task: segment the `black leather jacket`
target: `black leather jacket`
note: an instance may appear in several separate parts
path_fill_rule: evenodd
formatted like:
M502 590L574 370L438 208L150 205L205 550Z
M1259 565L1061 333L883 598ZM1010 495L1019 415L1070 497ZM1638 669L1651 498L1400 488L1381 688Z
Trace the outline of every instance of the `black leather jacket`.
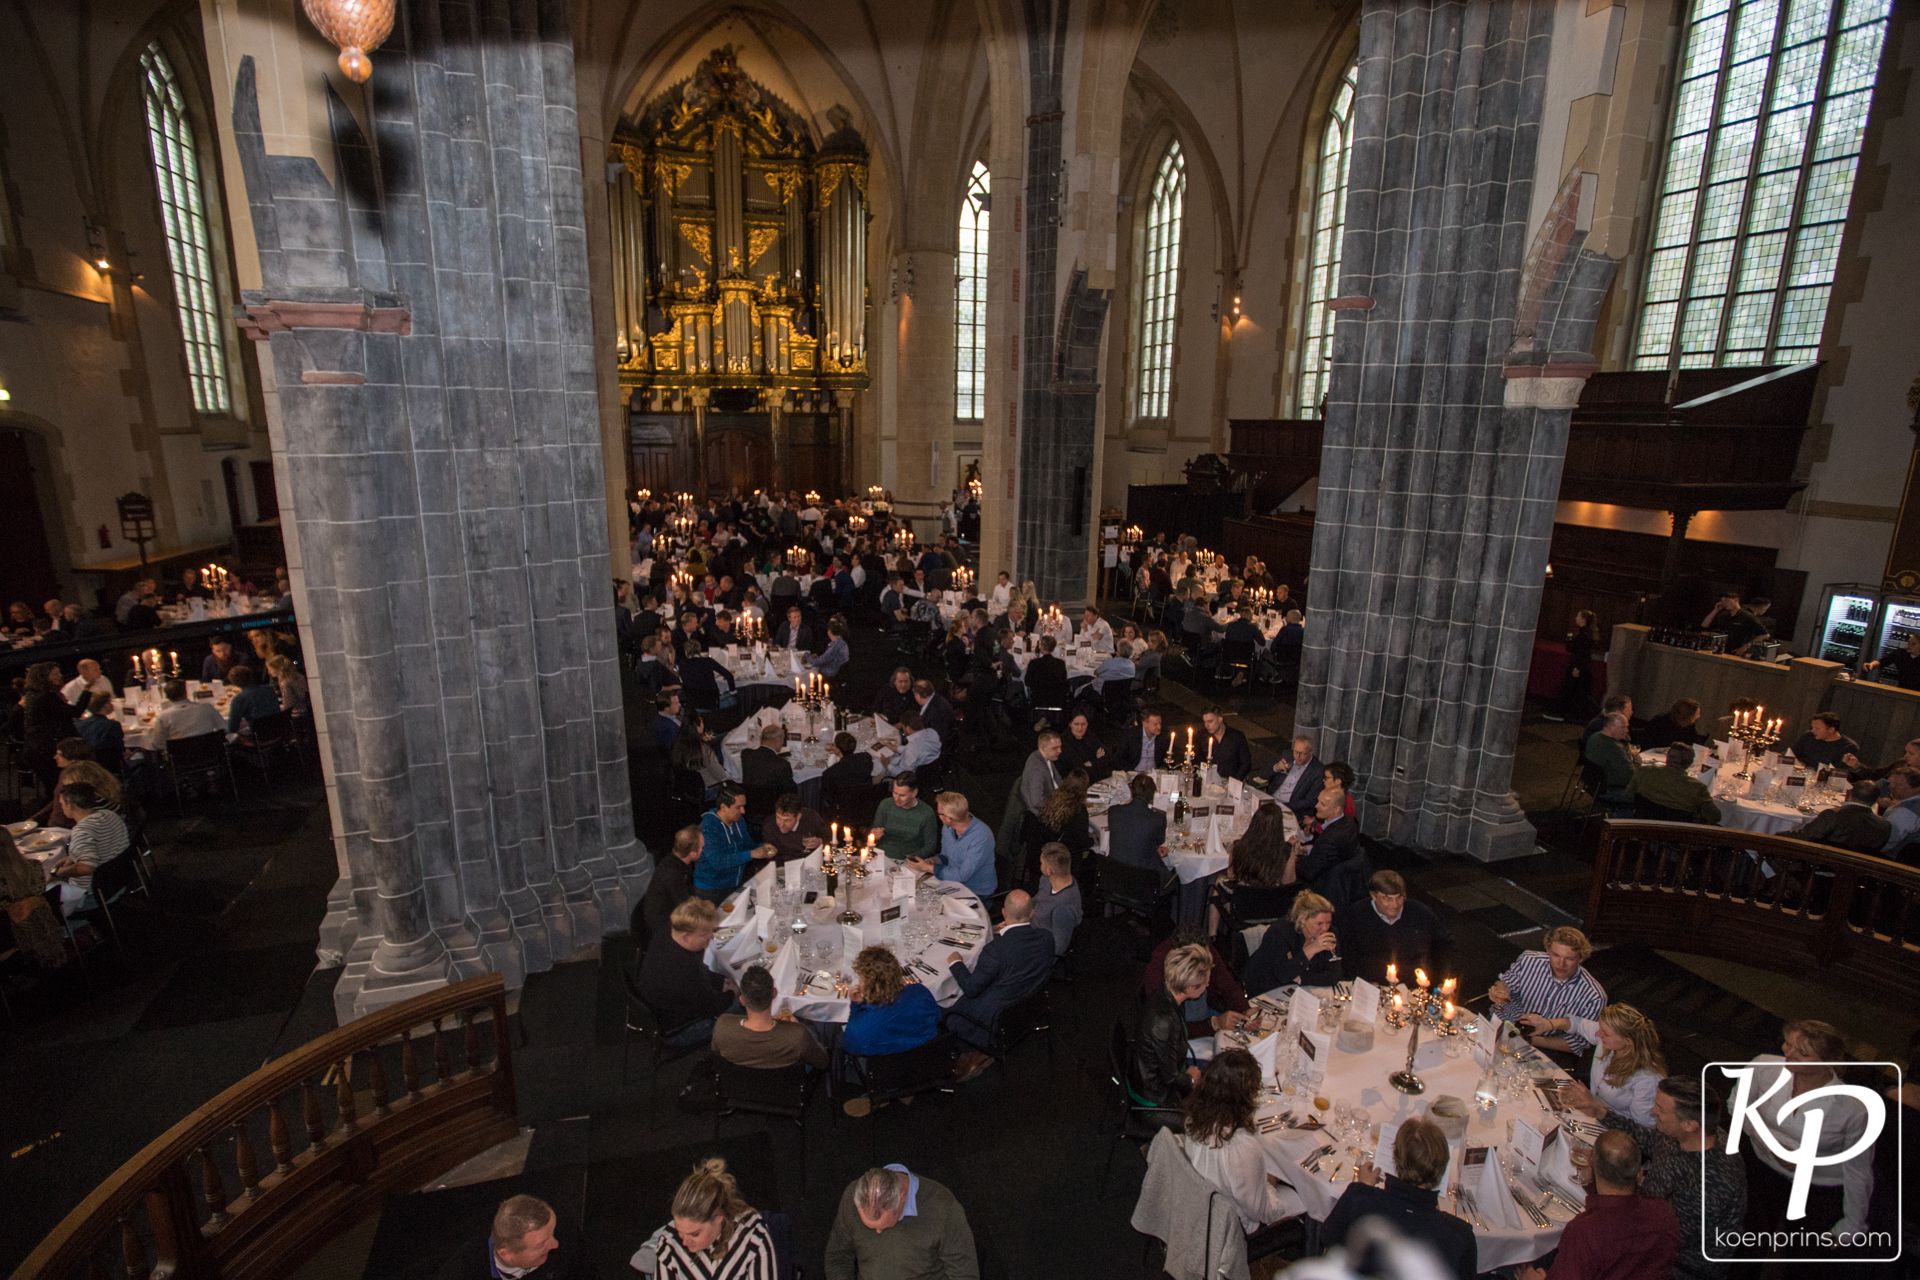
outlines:
M1186 1071L1188 1049L1186 1024L1180 1009L1169 994L1163 989L1143 998L1139 1010L1137 1030L1131 1045L1129 1066L1129 1084L1138 1098L1157 1105L1178 1106L1192 1085Z

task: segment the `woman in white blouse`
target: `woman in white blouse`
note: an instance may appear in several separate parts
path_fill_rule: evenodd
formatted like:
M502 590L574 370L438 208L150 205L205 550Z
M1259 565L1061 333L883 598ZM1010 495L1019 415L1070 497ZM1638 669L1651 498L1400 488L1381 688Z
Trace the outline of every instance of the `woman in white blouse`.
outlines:
M1844 1039L1833 1025L1818 1020L1797 1020L1784 1025L1781 1055L1764 1054L1753 1059L1741 1151L1746 1163L1748 1187L1747 1228L1770 1231L1782 1226L1839 1233L1864 1229L1873 1187L1873 1151L1871 1145L1844 1163L1815 1166L1804 1218L1791 1222L1786 1219L1793 1171L1755 1130L1765 1128L1783 1149L1794 1150L1802 1144L1805 1119L1810 1111L1824 1111L1816 1150L1823 1156L1858 1148L1870 1122L1865 1103L1847 1094L1828 1094L1806 1105L1797 1105L1803 1094L1842 1082L1835 1068L1816 1064L1848 1061ZM1783 1073L1788 1081L1772 1093Z
M1303 1212L1297 1196L1266 1171L1262 1148L1253 1127L1261 1069L1248 1051L1231 1048L1218 1054L1207 1066L1185 1103L1184 1150L1196 1171L1231 1200L1245 1230L1249 1235Z
M1520 1017L1530 1034L1546 1034L1569 1030L1597 1045L1586 1087L1574 1080L1562 1089L1562 1101L1597 1118L1611 1111L1621 1113L1643 1127L1654 1127L1654 1102L1658 1083L1668 1072L1654 1022L1630 1004L1616 1003L1603 1007L1597 1020L1574 1017L1549 1018L1531 1014Z

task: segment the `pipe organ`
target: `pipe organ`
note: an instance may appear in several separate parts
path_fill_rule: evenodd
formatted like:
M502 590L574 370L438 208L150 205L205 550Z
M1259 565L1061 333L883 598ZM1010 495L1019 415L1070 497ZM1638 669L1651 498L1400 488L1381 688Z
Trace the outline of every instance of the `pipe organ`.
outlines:
M679 459L709 488L774 483L836 491L846 474L854 394L868 385L867 331L868 152L860 135L844 123L817 143L807 120L741 71L731 46L711 52L690 77L668 89L617 130L609 165L615 333L620 379L634 421L647 423L646 439L675 438ZM762 462L754 463L755 440L717 444L713 437L730 431L757 436Z

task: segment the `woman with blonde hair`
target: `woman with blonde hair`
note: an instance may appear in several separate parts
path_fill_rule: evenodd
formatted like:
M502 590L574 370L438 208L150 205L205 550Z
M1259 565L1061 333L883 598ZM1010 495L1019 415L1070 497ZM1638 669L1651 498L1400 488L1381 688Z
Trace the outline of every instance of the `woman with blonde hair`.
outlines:
M655 1232L630 1261L635 1271L663 1280L775 1280L778 1270L773 1238L760 1214L745 1202L724 1160L711 1157L698 1164L677 1189L671 1204L671 1221Z
M929 989L912 980L893 953L884 946L868 946L857 954L852 967L857 985L840 1045L845 1053L858 1057L876 1056L916 1049L938 1036L942 1010Z
M278 691L281 709L291 714L304 715L308 713L310 703L307 680L296 668L291 658L283 654L276 654L267 661L266 668Z
M1308 889L1296 895L1285 920L1272 923L1243 970L1242 981L1248 992L1262 993L1288 985L1333 986L1344 977L1332 924L1334 909L1330 900Z
M1597 1045L1587 1086L1573 1080L1562 1088L1562 1101L1597 1118L1611 1111L1621 1113L1646 1129L1654 1126L1654 1101L1660 1080L1669 1073L1655 1022L1633 1006L1616 1002L1603 1007L1597 1019L1548 1018L1532 1013L1519 1019L1531 1034L1547 1034L1568 1029Z
M1136 1033L1129 1051L1127 1089L1131 1099L1141 1105L1168 1109L1153 1118L1172 1128L1183 1123L1178 1109L1200 1079L1201 1071L1190 1059L1187 1022L1182 1011L1188 1001L1198 1000L1207 994L1213 967L1213 955L1206 943L1192 943L1171 949L1164 962L1162 987L1143 996Z

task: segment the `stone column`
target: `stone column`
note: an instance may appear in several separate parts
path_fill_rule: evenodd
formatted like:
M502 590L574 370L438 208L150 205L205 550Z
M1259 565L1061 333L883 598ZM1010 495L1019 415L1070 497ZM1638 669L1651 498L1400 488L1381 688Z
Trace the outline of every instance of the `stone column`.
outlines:
M1528 222L1554 5L1546 0L1491 6L1448 0L1366 0L1361 21L1359 79L1341 284L1312 561L1310 626L1297 719L1316 734L1321 757L1349 761L1361 779L1363 827L1400 843L1493 859L1531 852L1534 838L1511 793L1512 764L1572 404L1592 366L1591 331L1614 261L1585 251L1592 184L1574 174L1530 242Z
M328 689L328 744L360 929L335 996L343 1020L414 993L421 984L496 969L515 983L621 928L651 864L634 839L609 582L606 497L586 274L580 159L565 0L483 0L460 6L404 0L358 117L328 90L334 177L311 158L268 152L251 58L234 68L234 131L261 263L261 289L245 294L247 324L268 342L280 396L294 514L308 566L309 646Z

